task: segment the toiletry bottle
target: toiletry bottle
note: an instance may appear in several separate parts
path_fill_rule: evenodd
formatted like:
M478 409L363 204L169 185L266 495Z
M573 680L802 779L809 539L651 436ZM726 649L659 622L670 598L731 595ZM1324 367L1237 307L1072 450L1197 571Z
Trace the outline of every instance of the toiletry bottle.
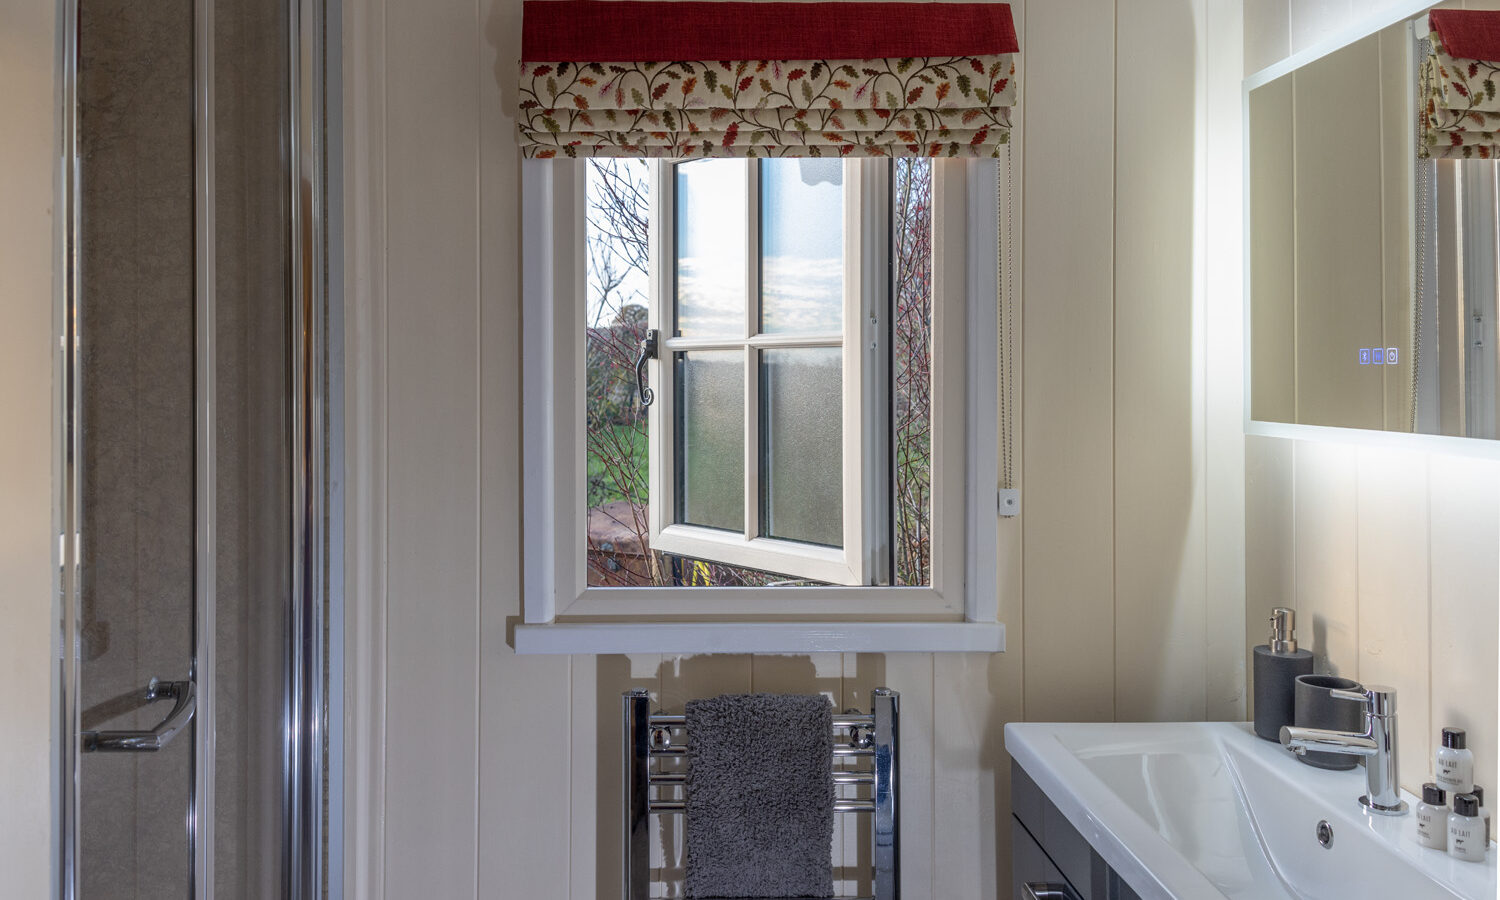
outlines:
M1446 850L1448 821L1448 810L1446 804L1446 793L1434 783L1425 783L1422 788L1422 800L1417 806L1415 812L1418 842L1421 846L1441 850Z
M1466 732L1463 728L1444 727L1441 733L1442 745L1436 754L1435 783L1451 794L1469 793L1473 787L1473 754L1466 746Z
M1487 845L1492 838L1491 819L1490 812L1485 803L1484 789L1477 784L1473 786L1471 793L1476 797L1479 805L1479 816L1483 820L1485 828L1485 839Z
M1279 741L1280 728L1294 724L1294 682L1298 676L1312 673L1314 660L1310 651L1297 648L1295 637L1293 610L1277 607L1270 618L1271 631L1268 644L1253 647L1254 731L1263 739Z
M1483 862L1486 856L1487 844L1484 840L1484 825L1478 814L1479 807L1477 798L1473 794L1461 793L1453 797L1453 810L1448 817L1448 855L1461 860Z

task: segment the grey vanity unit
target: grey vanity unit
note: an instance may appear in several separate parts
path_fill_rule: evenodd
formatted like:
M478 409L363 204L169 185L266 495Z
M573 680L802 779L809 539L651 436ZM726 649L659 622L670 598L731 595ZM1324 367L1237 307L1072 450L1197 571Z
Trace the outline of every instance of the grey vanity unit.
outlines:
M1011 803L1014 820L1012 832L1013 875L1012 884L1014 900L1139 900L1138 896L1108 865L1047 797L1020 765L1012 762Z

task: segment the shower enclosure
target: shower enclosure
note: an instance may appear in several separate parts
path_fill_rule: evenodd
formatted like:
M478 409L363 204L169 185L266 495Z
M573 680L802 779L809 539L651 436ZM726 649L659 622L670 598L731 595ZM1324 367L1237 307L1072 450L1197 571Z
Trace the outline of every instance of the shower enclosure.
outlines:
M64 291L59 299L62 588L59 651L63 807L59 883L66 898L340 897L341 499L338 495L342 392L336 183L329 162L337 159L337 5L323 0L61 0L64 164L60 201L67 212Z

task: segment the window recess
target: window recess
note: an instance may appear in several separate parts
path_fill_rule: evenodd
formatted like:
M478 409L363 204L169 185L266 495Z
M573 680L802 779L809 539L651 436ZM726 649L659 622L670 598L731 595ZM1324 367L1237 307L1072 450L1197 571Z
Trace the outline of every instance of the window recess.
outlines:
M978 550L996 545L996 361L983 336L996 333L994 273L992 262L995 243L995 166L986 162L933 162L931 291L932 391L930 574L923 585L835 584L831 578L803 587L708 587L684 577L675 588L590 586L587 547L586 371L587 269L584 233L588 176L583 162L532 160L523 164L523 497L524 621L514 632L519 652L760 652L1002 649L1004 628L996 622L995 556ZM755 334L746 311L731 339L671 333L685 329L661 327L658 360L648 364L648 383L657 395L648 415L665 417L685 390L672 383L671 355L699 352L690 341L724 341L711 352L737 354L734 420L738 429L765 428L760 416L745 415L747 359L771 350L876 347L887 330L841 314L839 332L809 331L816 339L767 334L761 309ZM856 232L862 245L880 249L842 267L847 281L890 283L888 238L888 219L844 209L845 243ZM746 486L745 470L763 461L741 447L738 476L724 479L737 487L739 519L694 526L730 543L751 544L740 522L762 512ZM841 407L855 406L862 427L890 414L892 388L870 383L854 404L841 399L851 379L840 378ZM858 180L866 196L889 199L887 162L846 163L846 187ZM653 245L650 295L660 294L674 256ZM652 480L665 481L665 459L678 443L658 443ZM652 492L653 519L671 532L668 500ZM802 541L826 554L829 567L853 568L840 552ZM860 542L860 553L890 571L876 544ZM890 515L865 502L859 527ZM817 555L798 545L796 552L816 562ZM668 326L658 308L655 325ZM782 559L767 569L792 567Z

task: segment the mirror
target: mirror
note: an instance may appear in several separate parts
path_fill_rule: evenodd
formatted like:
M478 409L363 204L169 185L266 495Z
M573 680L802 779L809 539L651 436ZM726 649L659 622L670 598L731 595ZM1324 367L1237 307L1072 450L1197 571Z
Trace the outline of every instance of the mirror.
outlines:
M1498 435L1496 294L1500 292L1500 184L1494 159L1418 159L1419 68L1429 52L1427 15L1394 24L1291 68L1275 67L1246 81L1248 211L1247 246L1250 418L1258 421L1493 439Z

